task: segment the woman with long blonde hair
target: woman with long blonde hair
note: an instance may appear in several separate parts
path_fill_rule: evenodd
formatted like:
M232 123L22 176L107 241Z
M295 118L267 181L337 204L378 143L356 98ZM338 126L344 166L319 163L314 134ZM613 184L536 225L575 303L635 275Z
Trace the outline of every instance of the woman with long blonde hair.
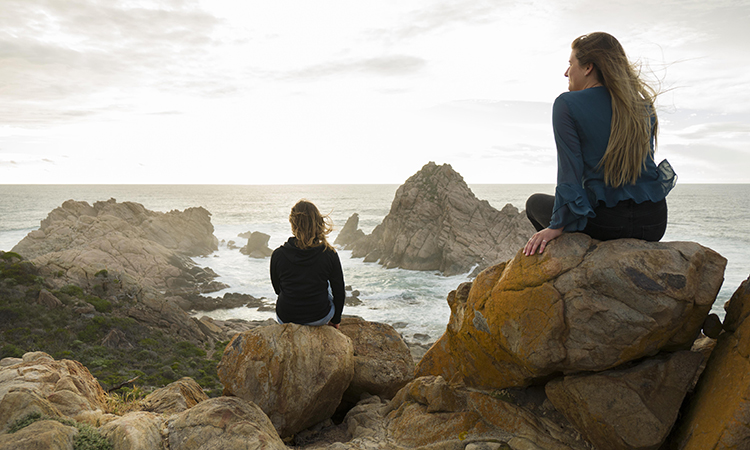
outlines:
M667 223L666 197L676 182L676 176L666 159L656 166L654 159L654 150L658 121L654 105L656 94L641 78L638 68L630 63L620 43L608 33L598 32L578 37L573 41L568 70L564 73L568 79L569 91L560 95L553 105L553 126L558 158L558 171L555 195L535 194L528 199L526 206L527 215L537 231L527 243L523 252L528 256L543 251L548 243L565 232L583 232L598 240L629 238L657 241L663 237Z
M313 326L331 325L337 328L340 322L345 300L345 290L343 274L339 257L332 245L327 241L327 236L333 229L330 218L321 214L315 204L301 199L292 209L289 218L293 236L273 252L270 265L270 274L273 287L278 297L276 304L276 314L278 323L294 323Z

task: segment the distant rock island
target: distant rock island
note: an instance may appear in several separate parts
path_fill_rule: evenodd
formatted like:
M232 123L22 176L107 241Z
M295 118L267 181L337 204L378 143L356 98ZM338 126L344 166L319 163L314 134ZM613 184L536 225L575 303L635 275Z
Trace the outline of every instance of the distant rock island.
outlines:
M398 188L389 213L369 236L356 229L358 216L353 216L349 219L335 242L343 247L352 249L352 257L363 258L367 262L377 262L388 268L400 268L412 270L436 270L447 276L470 272L475 266L480 269L511 258L533 233L534 229L524 214L509 203L500 212L484 200L478 200L463 179L448 163L440 166L431 161Z

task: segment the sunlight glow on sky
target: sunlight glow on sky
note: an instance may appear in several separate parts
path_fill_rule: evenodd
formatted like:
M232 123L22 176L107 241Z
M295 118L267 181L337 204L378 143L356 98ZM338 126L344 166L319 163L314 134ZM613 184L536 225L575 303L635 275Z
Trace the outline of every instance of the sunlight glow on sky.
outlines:
M644 0L572 1L532 0L528 2L458 0L269 2L223 0L0 0L0 184L117 184L122 183L219 184L401 183L428 162L449 163L470 183L555 183L556 159L549 112L555 97L568 88L564 76L572 39L590 31L608 31L619 39L631 58L642 61L646 75L659 82L660 146L655 159L669 159L683 183L750 183L750 27L750 2L725 0L648 2Z

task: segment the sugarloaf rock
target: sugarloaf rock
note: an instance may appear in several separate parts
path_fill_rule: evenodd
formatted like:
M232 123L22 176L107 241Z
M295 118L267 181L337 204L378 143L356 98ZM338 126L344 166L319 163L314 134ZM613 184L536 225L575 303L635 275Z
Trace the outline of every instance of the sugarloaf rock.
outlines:
M435 270L447 275L466 273L476 266L483 267L510 259L535 231L525 215L509 204L499 211L491 206L487 201L477 199L461 176L449 164L440 165L430 162L398 188L389 213L371 234L353 243L352 257L362 257L367 262L377 262L388 268L396 267L413 270Z

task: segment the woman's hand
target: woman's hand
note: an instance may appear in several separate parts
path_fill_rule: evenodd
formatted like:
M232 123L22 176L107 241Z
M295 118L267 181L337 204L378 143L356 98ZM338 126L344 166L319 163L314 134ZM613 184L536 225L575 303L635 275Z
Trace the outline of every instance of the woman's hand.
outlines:
M542 253L550 241L560 236L563 232L563 228L556 229L546 228L534 234L526 244L523 251L526 256L534 255L538 249L540 254Z
M329 323L326 325L330 326L335 327L333 328L339 329L339 324L335 324L331 322L327 322Z

